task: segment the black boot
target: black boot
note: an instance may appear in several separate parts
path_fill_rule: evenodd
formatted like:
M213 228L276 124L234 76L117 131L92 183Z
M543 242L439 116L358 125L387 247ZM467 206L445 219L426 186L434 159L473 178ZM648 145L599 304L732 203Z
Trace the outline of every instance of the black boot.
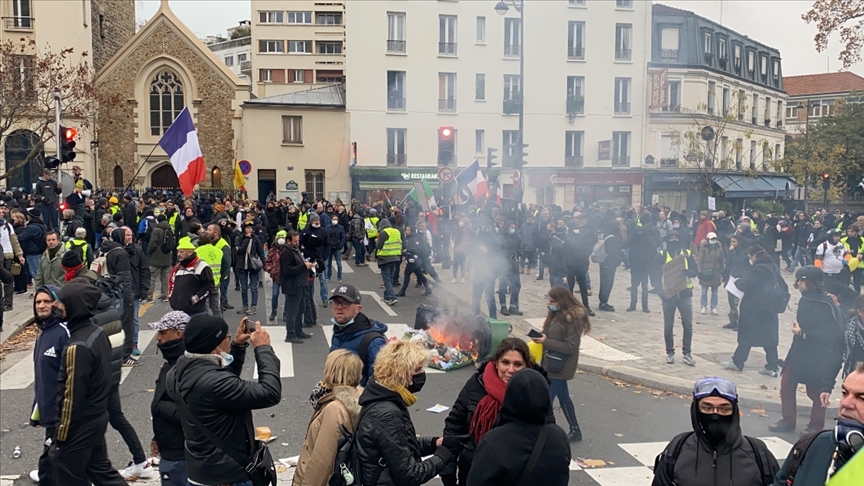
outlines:
M570 402L567 404L562 404L562 410L570 427L568 437L571 442L578 442L582 441L582 433L577 420L574 404Z

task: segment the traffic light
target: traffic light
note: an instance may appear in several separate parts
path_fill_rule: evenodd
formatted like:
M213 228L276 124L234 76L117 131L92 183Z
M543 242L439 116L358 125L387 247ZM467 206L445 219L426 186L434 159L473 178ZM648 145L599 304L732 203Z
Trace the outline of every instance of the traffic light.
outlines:
M445 166L450 166L454 159L455 141L455 130L449 126L444 126L439 128L438 133L438 165Z
M59 141L59 146L60 162L63 163L69 162L75 159L76 155L74 149L76 145L75 139L77 136L77 130L74 128L69 128L61 126L60 128Z
M59 159L55 157L48 157L44 159L44 168L47 169L54 170L58 168L59 168L60 164L60 159Z
M822 186L825 191L829 191L831 184L830 174L826 172L822 174Z
M491 170L493 166L497 165L494 161L497 157L497 156L493 154L499 150L495 148L487 148L487 159L486 157L487 165L487 170Z
M528 156L528 153L524 151L530 145L526 144L522 143L523 144L517 145L516 152L515 156L516 155L522 163L523 165L525 162L524 158Z

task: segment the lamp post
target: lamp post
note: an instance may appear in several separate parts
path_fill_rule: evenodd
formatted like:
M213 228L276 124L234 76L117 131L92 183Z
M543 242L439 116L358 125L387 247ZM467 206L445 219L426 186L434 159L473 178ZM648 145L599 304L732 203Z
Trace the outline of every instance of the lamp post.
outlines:
M515 163L515 167L519 172L521 180L518 188L516 188L516 203L521 206L524 190L524 185L525 177L522 173L524 162L524 97L525 90L524 62L524 34L525 30L524 17L524 8L525 0L510 0L513 6L520 15L519 48L519 82L518 130L517 135L518 139L516 145L517 152ZM493 9L500 15L505 15L509 10L508 3L504 0L500 0Z
M809 111L812 107L821 104L818 102L808 101L805 108L804 102L799 102L797 106L797 110L805 109L805 143L808 153L807 155L809 160ZM806 163L805 166L805 176L804 199L804 210L806 214L809 210L809 172L806 168ZM826 201L827 199L827 190L826 192ZM827 209L827 203L825 205Z

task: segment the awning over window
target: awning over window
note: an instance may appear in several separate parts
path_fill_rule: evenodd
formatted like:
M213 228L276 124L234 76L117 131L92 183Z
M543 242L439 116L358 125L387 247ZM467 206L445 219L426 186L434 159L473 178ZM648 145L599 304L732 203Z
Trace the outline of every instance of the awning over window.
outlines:
M787 195L787 184L788 186L789 195L793 195L796 185L794 179L786 175L764 175L753 177L749 177L745 175L723 175L715 177L715 184L724 191L726 199L737 198L752 198L775 197L782 197Z

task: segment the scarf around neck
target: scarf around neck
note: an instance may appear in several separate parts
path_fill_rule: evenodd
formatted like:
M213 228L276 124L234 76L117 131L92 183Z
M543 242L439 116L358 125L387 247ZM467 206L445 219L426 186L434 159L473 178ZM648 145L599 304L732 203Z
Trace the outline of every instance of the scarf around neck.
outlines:
M483 373L483 383L487 394L479 402L472 418L469 431L477 444L487 432L493 428L497 420L503 401L506 389L506 385L498 376L497 370L494 362L490 361L486 366Z
M319 402L321 398L328 394L332 392L332 389L326 387L323 382L319 381L313 389L310 395L309 399L309 403L317 410L320 406Z
M413 394L407 390L406 386L398 385L393 391L400 395L400 397L405 405L408 407L413 406L417 401L417 397Z

